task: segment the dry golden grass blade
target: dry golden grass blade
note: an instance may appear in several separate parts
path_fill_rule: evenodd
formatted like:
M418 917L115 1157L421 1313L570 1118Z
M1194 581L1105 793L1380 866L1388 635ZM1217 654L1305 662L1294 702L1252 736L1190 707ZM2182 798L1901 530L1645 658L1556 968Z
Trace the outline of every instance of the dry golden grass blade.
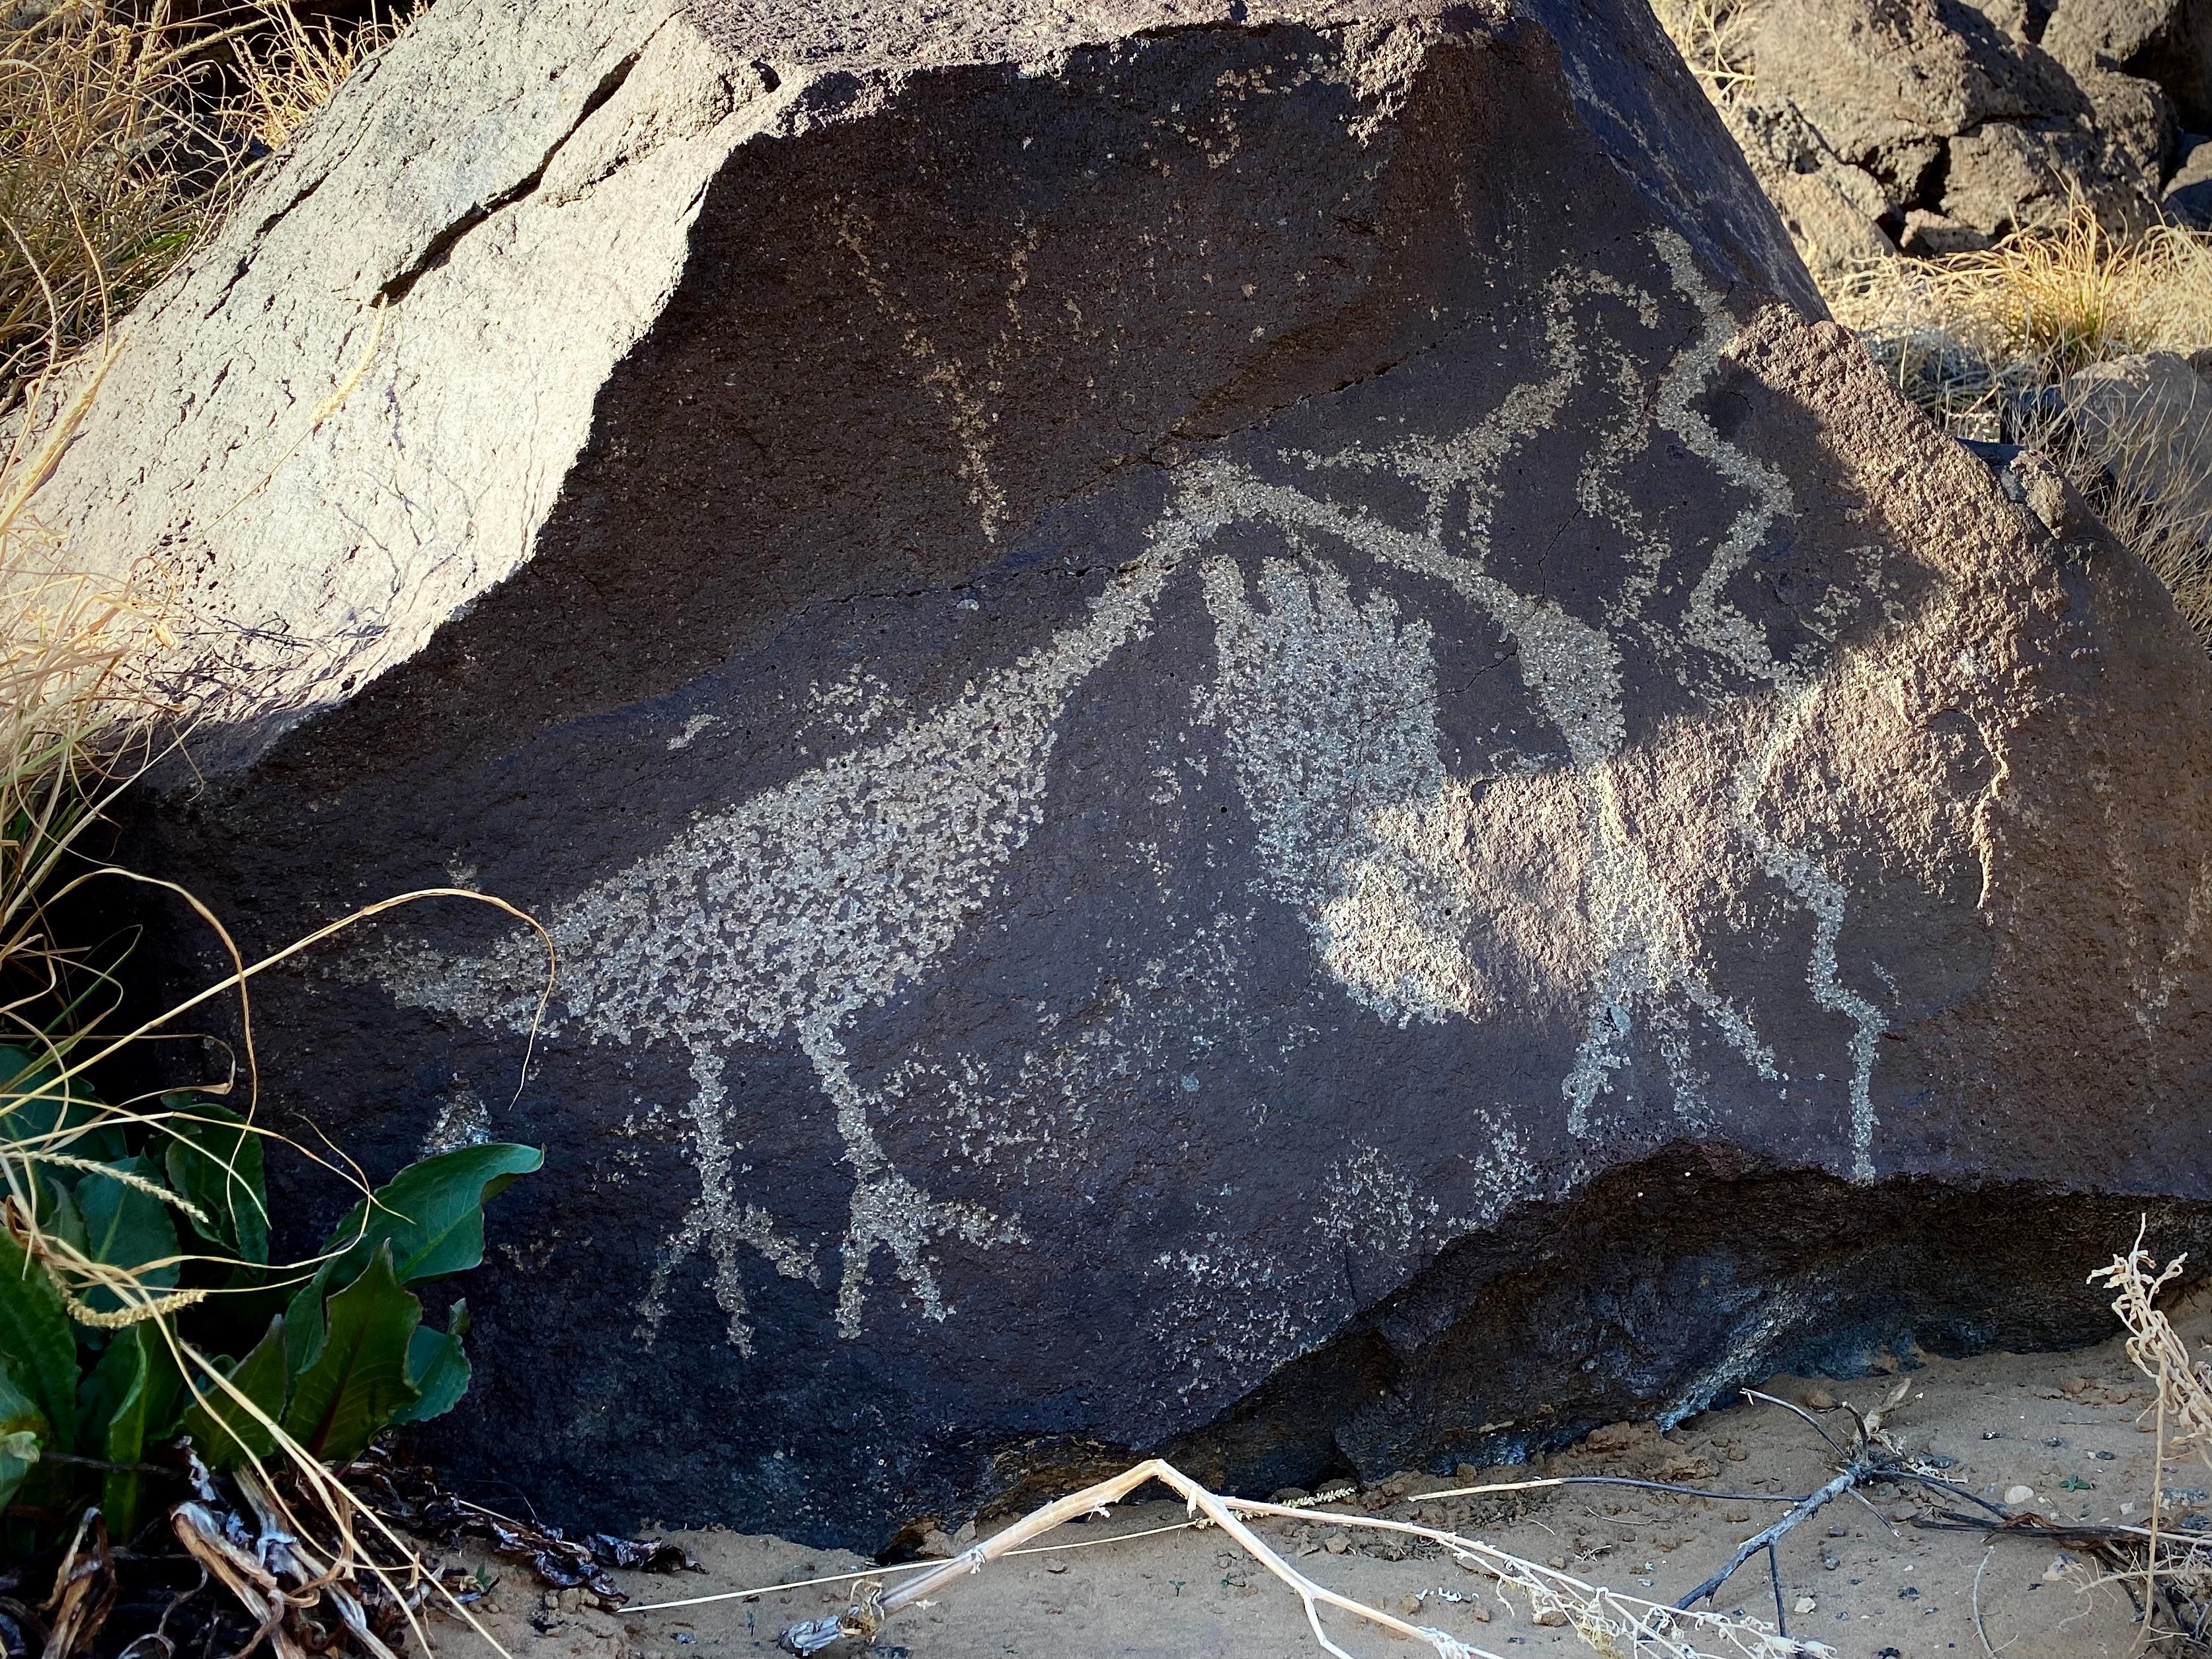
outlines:
M49 15L0 34L0 410L94 340L221 222L257 160L284 146L358 66L404 29L405 17L375 10L362 22L303 19L280 0L180 25L165 2L141 13L92 0L67 0Z
M2136 237L2114 237L2079 203L2061 228L2018 233L1986 252L1929 259L1893 259L1831 283L1828 299L1838 320L1856 331L1905 394L1956 437L2021 443L2044 452L2123 543L2159 575L2197 634L2212 646L2212 461L2191 459L2191 434L2176 428L2212 420L2212 408L2175 410L2106 387L2087 399L2068 380L2087 368L2148 352L2195 353L2212 347L2212 234L2163 225Z
M116 20L95 0L69 0L52 15L0 42L0 215L11 233L0 249L0 404L35 362L54 360L100 335L110 319L155 283L222 209L222 192L193 179L195 155L221 155L186 114L190 64L174 56L166 24Z
M1655 0L1654 12L1695 76L1717 104L1748 88L1754 79L1748 44L1757 20L1745 0Z
M365 60L404 30L407 17L374 9L363 22L341 24L329 18L304 21L287 5L265 4L260 10L264 22L252 52L241 54L238 68L244 89L223 106L221 118L225 127L271 150L281 149Z
M416 1616L412 1589L426 1588L502 1659L512 1657L471 1610L440 1580L414 1547L240 1389L222 1371L164 1324L156 1327L186 1375L201 1377L210 1391L221 1394L259 1425L275 1444L276 1456L268 1461L246 1447L246 1469L240 1474L252 1504L273 1515L294 1534L306 1536L311 1529L274 1480L270 1462L295 1471L319 1519L330 1528L335 1540L327 1565L318 1564L316 1579L335 1580L363 1572L379 1583L404 1613L415 1641L427 1655L434 1650L427 1631ZM386 1561L360 1539L356 1521L364 1519L394 1559ZM353 1620L342 1609L349 1628Z
M2212 423L2212 397L2199 398L2186 411L2178 411L2154 397L2102 389L2094 403L2071 391L2066 398L2022 399L2015 407L2006 434L2013 441L2042 451L2090 503L2115 537L2157 574L2198 635L2212 644L2212 445L2175 425L2194 423L2199 432Z
M1997 390L2052 384L2089 365L2157 349L2187 353L2212 344L2212 234L2164 225L2128 238L2106 231L2087 205L2077 201L2063 226L2016 232L1990 250L1927 259L1892 259L1838 281L1827 295L1835 319L1880 344L1893 340L1932 363L1948 356L1978 360L1953 383L1939 386L1947 411Z

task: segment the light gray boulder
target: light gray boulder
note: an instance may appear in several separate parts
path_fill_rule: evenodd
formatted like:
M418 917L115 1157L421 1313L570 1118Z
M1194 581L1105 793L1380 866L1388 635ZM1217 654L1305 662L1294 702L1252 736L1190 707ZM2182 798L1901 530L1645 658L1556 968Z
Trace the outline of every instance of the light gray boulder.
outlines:
M2162 507L2170 522L2203 547L2203 562L2212 565L2212 349L2186 356L2172 352L2154 352L2094 365L2069 376L2061 391L2063 406L2093 453L2110 459L2113 483L2132 495Z

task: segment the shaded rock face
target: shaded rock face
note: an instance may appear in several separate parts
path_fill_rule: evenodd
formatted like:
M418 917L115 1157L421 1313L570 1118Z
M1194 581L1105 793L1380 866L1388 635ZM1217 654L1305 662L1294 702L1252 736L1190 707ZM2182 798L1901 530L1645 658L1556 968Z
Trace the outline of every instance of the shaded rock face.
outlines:
M1844 270L1898 252L1937 253L1985 246L2010 230L2063 222L2079 199L2113 230L2136 229L2157 219L2162 194L2180 159L2180 126L2193 108L2189 52L2153 51L2144 42L2182 39L2191 26L2179 3L2159 11L2160 20L2136 19L2126 3L2069 0L2052 11L1959 0L1770 0L1753 6L1747 49L1756 73L1747 88L1730 88L1723 107L1754 168L1815 268Z
M2212 138L2190 134L2183 144L2181 161L2168 182L2162 203L2166 213L2174 222L2198 230L2212 230Z
M2052 54L2070 65L2106 64L2160 86L2173 100L2181 120L2197 131L2212 129L2212 4L2204 0L2060 0L2044 33L2043 42Z
M471 1134L544 1140L547 1171L501 1201L494 1260L472 1281L477 1384L438 1439L456 1471L599 1519L720 1520L859 1543L1131 1448L1166 1446L1238 1484L1501 1455L1617 1418L1681 1414L1771 1366L1892 1346L2058 1341L2101 1328L2083 1266L2148 1201L2172 1249L2206 1232L2207 665L2160 590L2026 459L1997 477L1912 414L1818 306L1771 212L1640 5L1239 21L1132 10L1092 36L1013 16L914 42L884 18L567 11L443 1L267 184L228 238L155 298L37 510L83 547L151 546L183 590L179 678L242 692L135 830L137 860L198 890L257 949L389 891L466 883L532 908L561 957L549 998L538 938L483 908L437 900L380 920L256 993L264 1100L306 1108L374 1171ZM181 918L154 918L181 984L215 962Z

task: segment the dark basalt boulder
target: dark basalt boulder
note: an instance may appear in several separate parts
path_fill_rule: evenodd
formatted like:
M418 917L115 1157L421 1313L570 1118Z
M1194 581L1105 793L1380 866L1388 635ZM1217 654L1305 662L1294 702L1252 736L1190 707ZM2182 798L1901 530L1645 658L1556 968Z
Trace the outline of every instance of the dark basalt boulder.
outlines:
M2199 131L2212 125L2212 0L2058 0L2043 34L2043 45L2069 66L2110 65L2160 85L2174 101L2183 122Z
M2179 131L2173 101L2157 81L2118 70L2110 56L2081 52L2053 57L2057 20L2037 42L2040 21L2029 9L1964 0L1756 0L1741 15L1748 78L1725 88L1721 105L1752 166L1815 268L1843 273L1897 252L1938 253L1984 246L2015 229L2063 225L2083 204L2113 232L2138 230L2159 218L2159 198L2176 161Z
M573 1516L725 1522L855 1543L1146 1447L1239 1485L1505 1455L1608 1419L1688 1413L1774 1365L2102 1335L2086 1273L2150 1210L2161 1250L2208 1239L2208 664L2160 589L2027 456L1995 472L1930 428L1832 325L1725 131L1637 0L1473 5L972 7L926 29L893 9L441 2L272 169L230 230L149 301L36 510L86 556L142 557L175 585L173 687L207 710L193 752L141 806L131 855L194 890L259 951L388 892L469 884L530 908L561 957L540 1023L540 942L484 907L433 899L384 917L256 984L264 1101L307 1111L380 1176L422 1147L488 1133L547 1144L546 1170L500 1201L492 1260L471 1281L477 1384L435 1441L454 1471ZM145 917L180 987L220 960L182 912Z

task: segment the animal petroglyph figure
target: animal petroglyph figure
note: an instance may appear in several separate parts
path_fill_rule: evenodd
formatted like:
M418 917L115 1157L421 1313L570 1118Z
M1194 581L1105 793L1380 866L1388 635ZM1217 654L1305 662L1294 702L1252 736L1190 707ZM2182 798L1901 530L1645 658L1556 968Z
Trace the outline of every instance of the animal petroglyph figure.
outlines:
M665 1253L644 1312L648 1332L659 1324L668 1272L694 1248L708 1250L732 1343L749 1351L751 1338L738 1265L740 1247L763 1253L784 1274L807 1274L811 1253L776 1236L769 1216L732 1195L733 1146L722 1077L726 1050L791 1037L808 1058L831 1105L854 1182L836 1306L841 1331L858 1333L872 1256L884 1248L927 1315L945 1311L922 1248L945 1232L979 1243L1015 1236L1015 1227L971 1206L935 1202L891 1166L868 1119L868 1100L848 1071L839 1031L856 1010L884 1003L929 970L983 903L998 873L1040 817L1036 801L1067 697L1117 647L1141 629L1189 530L1171 521L1145 558L1091 603L1086 620L940 708L693 826L664 848L579 894L548 925L564 963L552 1024L620 1043L674 1041L690 1050L697 1091L689 1107L702 1190ZM430 1006L499 1013L510 1025L528 1014L529 951L518 947L482 962L414 958L386 976L402 998Z
M852 1185L835 1303L840 1332L857 1334L878 1250L927 1317L948 1314L928 1252L946 1237L981 1248L1020 1237L1019 1218L932 1197L892 1165L842 1042L853 1019L922 982L976 918L1042 816L1049 763L1069 700L1121 647L1146 634L1169 582L1193 565L1215 626L1218 668L1209 716L1224 723L1272 890L1300 910L1320 961L1359 1003L1393 1023L1483 1018L1493 995L1468 940L1499 929L1541 975L1573 985L1583 1033L1562 1088L1571 1130L1585 1134L1639 1017L1650 1021L1683 1103L1698 1090L1682 1034L1700 1019L1761 1079L1778 1072L1748 1014L1709 981L1680 897L1656 873L1623 803L1618 775L1627 737L1618 631L1638 628L1667 551L1658 532L1635 514L1615 477L1663 425L1747 500L1694 581L1684 655L1741 695L1767 686L1767 738L1743 763L1723 807L1729 833L1813 915L1812 992L1854 1022L1853 1172L1872 1176L1870 1072L1882 1014L1842 983L1835 954L1846 895L1834 878L1762 825L1759 799L1782 745L1821 689L1808 673L1773 660L1757 629L1726 601L1727 582L1790 506L1785 483L1720 436L1695 406L1735 325L1675 237L1658 234L1658 264L1701 317L1698 337L1674 355L1655 392L1582 337L1607 307L1653 330L1659 301L1612 276L1565 271L1545 288L1540 369L1463 433L1280 458L1297 485L1216 458L1187 462L1143 544L1065 631L933 710L884 717L842 753L710 817L557 908L548 924L564 963L549 1024L612 1044L677 1043L690 1055L690 1148L701 1188L663 1252L642 1312L647 1335L657 1330L676 1267L703 1250L733 1345L751 1351L741 1264L756 1253L786 1276L816 1278L815 1253L737 1192L738 1144L724 1071L733 1051L787 1041L805 1054L833 1113ZM1532 786L1550 805L1518 818L1557 829L1548 859L1573 884L1553 906L1502 896L1476 791L1445 769L1427 624L1380 593L1355 601L1340 565L1368 560L1468 604L1510 639L1528 695L1564 743L1568 763ZM1621 592L1597 622L1514 588L1489 568L1501 468L1556 422L1601 356L1621 418L1590 453L1577 488L1583 509L1617 525L1636 553ZM374 972L403 1000L524 1029L535 1012L538 957L529 938L474 958L420 951L381 961ZM1330 481L1358 470L1411 484L1424 505L1412 526L1330 498ZM1237 564L1207 546L1229 525L1271 526L1304 558L1263 560L1256 605Z

